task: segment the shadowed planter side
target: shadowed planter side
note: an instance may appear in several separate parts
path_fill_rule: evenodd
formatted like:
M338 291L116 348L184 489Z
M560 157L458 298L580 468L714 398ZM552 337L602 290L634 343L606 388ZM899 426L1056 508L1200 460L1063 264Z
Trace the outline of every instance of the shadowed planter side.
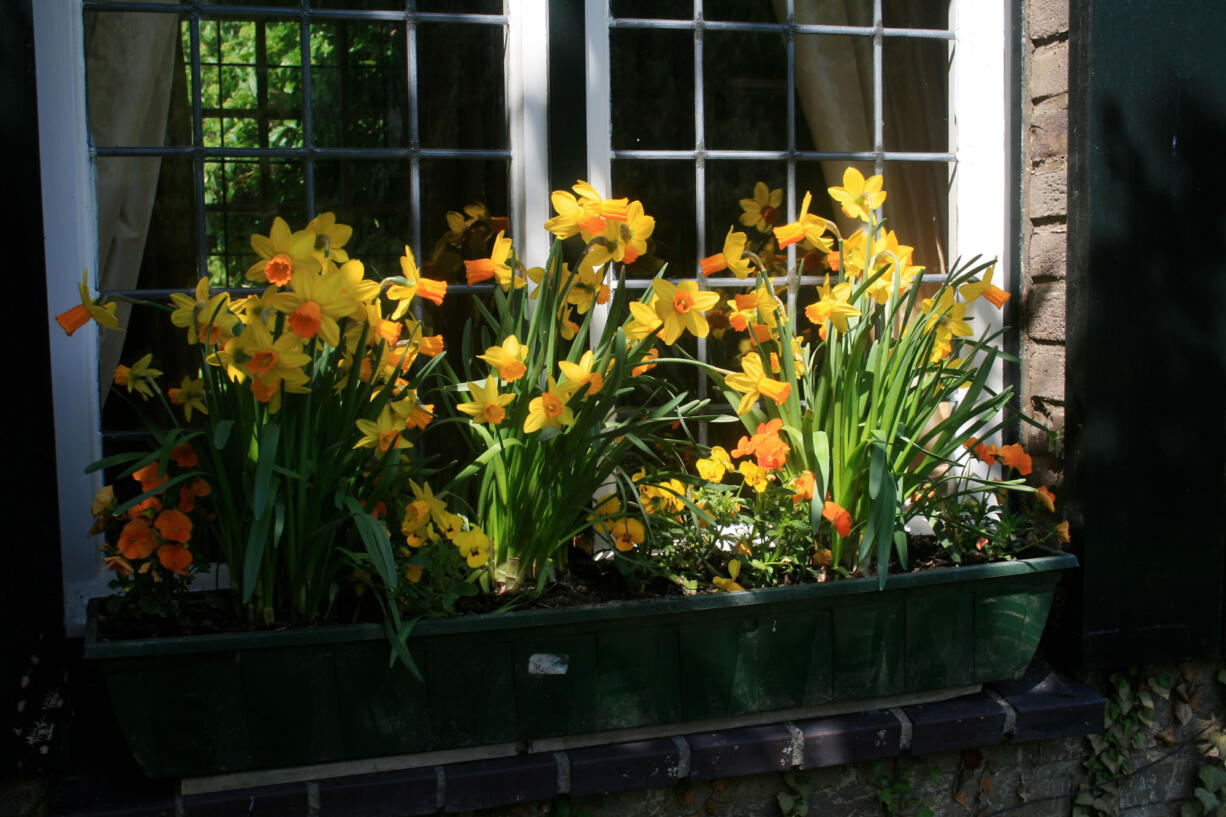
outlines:
M386 634L379 624L111 642L97 640L95 601L85 644L85 658L100 661L122 731L138 762L150 777L185 776L403 754L689 722L945 689L1016 677L1026 668L1038 644L1061 571L1078 564L1071 554L1047 553L1036 558L897 576L880 592L875 578L669 599L421 621L408 642L423 676L419 681L401 666L389 667Z

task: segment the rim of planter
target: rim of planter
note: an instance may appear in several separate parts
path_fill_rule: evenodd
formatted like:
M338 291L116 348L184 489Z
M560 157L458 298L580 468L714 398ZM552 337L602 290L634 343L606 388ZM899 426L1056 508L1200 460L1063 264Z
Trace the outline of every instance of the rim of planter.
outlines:
M616 601L572 607L464 615L418 620L409 639L465 632L489 632L610 620L656 617L684 611L747 608L800 601L815 597L855 596L940 585L1046 573L1078 567L1079 562L1073 554L1038 547L1041 556L978 565L951 567L890 576L884 591L879 591L877 576L825 582L678 597ZM83 653L88 660L177 655L387 639L383 624L332 625L100 642L97 630L97 609L104 600L98 597L90 601Z

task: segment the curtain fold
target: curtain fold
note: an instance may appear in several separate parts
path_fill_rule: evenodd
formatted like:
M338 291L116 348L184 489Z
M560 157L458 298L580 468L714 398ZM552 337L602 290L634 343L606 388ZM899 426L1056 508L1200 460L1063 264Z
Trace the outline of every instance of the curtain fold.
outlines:
M803 115L817 150L872 150L873 141L872 39L868 37L803 35L796 37L794 50L796 90ZM909 149L905 145L946 145L947 113L928 104L934 90L941 91L948 79L948 63L933 59L934 49L920 49L916 40L895 39L884 53L883 72L890 89L883 103L883 116L894 139L906 137L904 146L885 144L890 150ZM889 196L885 210L889 224L903 243L916 247L915 260L936 270L944 251L948 220L949 169L942 163L916 163L886 167L885 182ZM872 26L871 5L867 0L794 0L795 21L800 24ZM854 166L867 176L873 173L872 162L825 161L820 164L828 185L840 185L844 167ZM887 20L910 17L907 7L923 4L926 0L888 0ZM837 211L835 216L844 234L858 225ZM786 0L773 0L778 20L786 20Z
M149 13L95 12L86 16L86 63L88 82L87 106L92 140L97 146L159 146L164 145L179 30L178 15ZM158 157L109 157L96 163L100 289L134 289L145 248L161 164ZM102 397L104 403L125 341L123 333L106 333L101 336L99 368ZM119 309L121 326L127 326L130 308L122 303Z

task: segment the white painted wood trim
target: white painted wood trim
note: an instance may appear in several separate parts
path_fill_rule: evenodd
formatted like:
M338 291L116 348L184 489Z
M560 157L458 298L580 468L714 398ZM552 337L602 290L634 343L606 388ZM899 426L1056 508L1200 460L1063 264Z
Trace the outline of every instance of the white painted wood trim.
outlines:
M84 27L80 0L55 0L33 3L33 11L47 295L50 313L47 318L50 343L57 480L64 590L64 622L69 637L83 633L87 599L108 592L99 554L100 539L85 536L92 522L88 506L101 481L100 475L85 475L84 467L101 456L97 326L89 324L68 339L52 317L77 303L77 286L83 270L89 270L91 287L96 285L98 273L95 186L89 147L85 93Z
M950 196L950 259L978 256L998 259L992 283L1008 291L1013 277L1007 203L1014 183L1009 177L1008 108L1011 99L1008 39L1008 4L1002 1L963 0L954 4L953 28L957 36L950 79L951 125L957 160ZM985 326L1000 328L1003 324L1003 313L981 298L972 306L977 334ZM1003 386L1003 363L998 363L988 382L996 390Z
M551 237L541 227L549 217L548 163L548 4L539 0L509 0L508 83L511 106L512 230L521 260L527 266L543 265L548 255Z

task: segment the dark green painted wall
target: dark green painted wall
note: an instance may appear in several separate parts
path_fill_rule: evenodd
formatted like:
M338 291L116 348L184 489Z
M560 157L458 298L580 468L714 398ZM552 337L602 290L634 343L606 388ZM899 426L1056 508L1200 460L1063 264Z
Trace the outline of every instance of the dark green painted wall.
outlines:
M1226 3L1165 0L1073 0L1071 17L1067 418L1068 496L1073 502L1074 538L1084 565L1074 589L1072 617L1084 665L1111 666L1221 655L1224 542L1226 535L1226 209L1226 53L1219 42L1226 31Z

